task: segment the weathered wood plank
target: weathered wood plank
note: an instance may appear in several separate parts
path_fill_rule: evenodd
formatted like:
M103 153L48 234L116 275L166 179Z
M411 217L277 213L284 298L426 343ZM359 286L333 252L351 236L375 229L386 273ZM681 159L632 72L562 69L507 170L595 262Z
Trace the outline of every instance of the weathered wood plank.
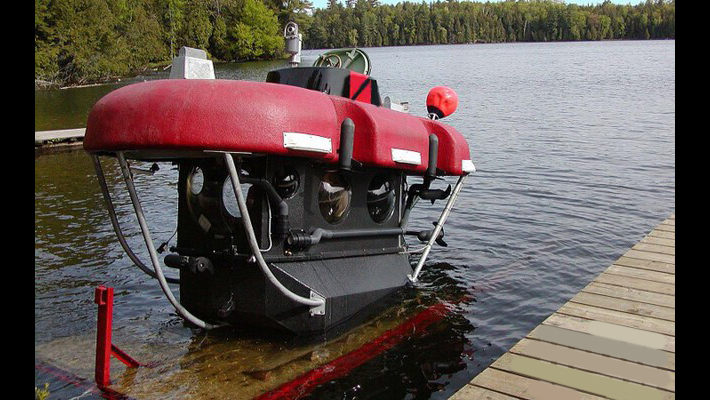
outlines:
M571 367L590 372L671 391L675 391L675 372L663 370L631 362L553 344L524 338L508 351L512 354L516 354Z
M672 274L675 274L675 265L667 263L647 260L643 260L621 256L614 264L617 265L650 270Z
M662 254L675 255L675 247L639 242L631 248L637 250L645 251Z
M585 292L598 294L616 298L651 304L672 308L675 308L675 296L666 295L618 286L605 284L597 282L592 282L581 291Z
M667 284L623 276L602 273L594 280L599 283L603 283L647 291L668 295L675 296L675 286Z
M43 131L35 132L35 144L42 143L49 141L58 141L74 139L84 139L86 128L79 128L77 129L68 129L48 131Z
M572 389L542 381L525 377L496 369L492 368L488 368L478 375L473 380L468 386L488 388L500 392L523 399L538 400L600 400L603 398L589 394L576 391ZM468 399L470 397L457 397L458 400Z
M667 231L654 230L649 233L648 236L655 237L670 239L676 240L675 239L675 232L665 232Z
M632 249L628 251L622 256L631 258L635 258L643 260L656 261L675 265L675 256L673 255L662 254L645 251Z
M543 324L535 328L527 337L534 340L538 340L573 348L606 356L617 358L635 363L668 370L675 371L675 354L673 353L623 341L612 338L604 337L548 325Z
M670 336L675 336L675 324L674 322L612 310L580 304L572 303L567 303L560 308L557 313L598 321L659 333Z
M576 303L603 308L644 316L671 321L675 322L675 309L633 301L596 294L583 291L574 296L570 301Z
M467 384L452 396L448 399L459 400L516 400L520 398L489 390L483 387Z
M596 395L614 399L675 399L675 214L672 214L558 310L550 316L456 395L457 399L519 398L550 399L573 399Z
M666 284L675 285L675 275L662 272L652 271L617 265L612 265L604 271L604 273L648 280Z
M675 353L675 337L659 333L636 329L631 327L615 325L600 321L596 321L568 315L554 313L543 322L543 324L571 330L620 341L656 349Z
M627 399L652 400L675 399L674 393L585 371L527 357L506 353L492 364L493 368L561 385L581 391L614 399Z
M661 231L671 232L675 233L675 225L671 225L663 223L661 223L654 228L654 230Z
M656 245L669 246L675 247L675 239L671 239L651 236L646 236L645 238L641 240L641 243L656 244Z

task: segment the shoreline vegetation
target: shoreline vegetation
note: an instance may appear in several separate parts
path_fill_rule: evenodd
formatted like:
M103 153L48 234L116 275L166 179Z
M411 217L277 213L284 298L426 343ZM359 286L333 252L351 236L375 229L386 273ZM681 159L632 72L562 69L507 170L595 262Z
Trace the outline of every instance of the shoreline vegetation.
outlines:
M649 0L637 5L619 5L606 1L600 4L583 6L550 0L512 0L497 2L464 1L400 2L395 5L380 4L378 0L329 0L326 8L316 9L305 0L35 0L35 89L73 87L114 82L143 73L167 68L181 46L205 49L214 62L235 62L284 58L282 29L289 20L297 22L303 35L303 49L315 49L481 43L669 39L675 39L675 0Z

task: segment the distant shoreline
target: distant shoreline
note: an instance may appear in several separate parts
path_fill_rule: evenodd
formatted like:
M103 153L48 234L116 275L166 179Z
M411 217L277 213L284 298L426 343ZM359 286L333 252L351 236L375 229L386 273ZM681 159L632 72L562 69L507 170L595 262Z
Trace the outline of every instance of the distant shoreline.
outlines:
M622 42L626 41L633 42L671 41L675 41L675 38L657 38L653 39L614 39L592 40L565 40L543 41L508 41L490 42L480 41L465 43L424 44L408 45L394 45L362 47L357 47L364 50L380 48L401 47L418 47L441 46L479 45L494 44L526 44L543 43L547 44L562 43L588 43L611 42ZM302 51L327 51L332 50L335 48L303 48Z
M114 84L122 82L122 80L129 80L138 77L147 72L158 72L161 70L167 70L171 64L167 64L163 67L147 67L133 74L101 79L103 80L85 83L64 85L58 82L35 79L35 90L58 90L80 88ZM635 42L644 41L675 41L675 38L665 38L663 39L615 39L593 40L566 40L544 41L510 41L492 42L478 41L470 43L442 44L395 45L363 47L357 47L365 50L369 49L397 47L444 46L473 45L496 44L521 44L544 43L550 44L557 43L580 43L603 42L616 42L631 41ZM231 62L227 61L213 60L215 64L237 64L259 61L247 61ZM325 51L332 50L332 48L315 48L311 49L303 49L303 51ZM279 59L277 58L267 61L274 61Z

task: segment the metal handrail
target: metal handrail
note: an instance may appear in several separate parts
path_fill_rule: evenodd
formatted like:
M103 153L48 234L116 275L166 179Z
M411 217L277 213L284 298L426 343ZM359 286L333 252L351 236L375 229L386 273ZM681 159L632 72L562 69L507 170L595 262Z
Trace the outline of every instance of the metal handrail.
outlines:
M437 222L431 237L423 249L423 253L415 269L411 275L408 276L411 282L416 282L419 274L427 258L433 244L438 237L451 211L460 191L462 188L464 179L469 175L465 174L460 176L438 221Z
M210 324L198 318L185 309L175 298L166 281L158 257L157 252L155 248L135 188L129 167L122 151L116 153L127 188L143 235L146 246L148 249L153 267L161 288L164 293L177 312L181 316L186 320L201 328L210 329L222 326Z
M120 226L108 189L105 178L99 158L96 154L91 156L99 182L102 194L106 204L112 226L120 244L128 256L137 267L152 278L157 279L157 274L148 267L142 262L132 250L128 244ZM177 278L166 277L166 281L169 283L177 284L181 281Z

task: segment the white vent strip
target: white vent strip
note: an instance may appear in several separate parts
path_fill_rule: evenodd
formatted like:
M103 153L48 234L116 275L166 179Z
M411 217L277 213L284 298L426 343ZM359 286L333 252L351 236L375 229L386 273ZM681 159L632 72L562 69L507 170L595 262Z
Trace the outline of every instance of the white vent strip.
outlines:
M462 160L462 171L465 172L469 173L477 171L476 170L476 168L472 160Z
M394 162L413 165L421 165L421 154L415 151L407 150L392 148L391 151L392 155L392 159Z
M283 146L288 149L324 153L332 153L332 144L330 138L309 134L293 132L283 132Z

